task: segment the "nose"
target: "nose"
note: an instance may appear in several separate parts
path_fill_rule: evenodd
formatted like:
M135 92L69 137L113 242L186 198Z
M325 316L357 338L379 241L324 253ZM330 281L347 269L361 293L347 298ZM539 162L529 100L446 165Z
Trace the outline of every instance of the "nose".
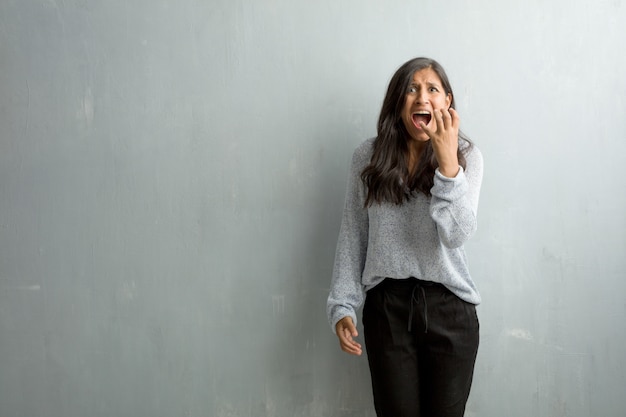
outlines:
M425 91L420 89L416 94L415 102L419 104L424 104L428 103L428 97Z

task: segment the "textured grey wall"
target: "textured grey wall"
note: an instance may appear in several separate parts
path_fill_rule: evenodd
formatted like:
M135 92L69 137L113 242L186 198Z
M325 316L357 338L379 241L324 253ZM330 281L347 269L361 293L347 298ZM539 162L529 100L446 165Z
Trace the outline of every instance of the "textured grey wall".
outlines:
M626 178L622 162L626 151L626 54L626 5L620 0L580 1L433 1L149 0L0 0L0 413L1 417L167 416L373 416L366 359L342 355L326 322L324 310L349 161L353 147L372 134L388 78L403 61L418 55L433 56L445 66L455 87L463 128L483 151L486 164L478 233L467 248L473 272L482 292L482 342L468 416L623 416L626 408L626 302Z

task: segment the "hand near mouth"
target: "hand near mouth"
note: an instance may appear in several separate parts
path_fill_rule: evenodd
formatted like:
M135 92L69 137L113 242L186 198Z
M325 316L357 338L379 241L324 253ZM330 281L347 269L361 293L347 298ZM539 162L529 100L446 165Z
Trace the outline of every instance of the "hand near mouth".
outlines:
M422 122L419 123L424 132L427 134L431 141L435 155L439 164L439 170L442 175L450 178L454 177L458 174L459 168L457 153L458 149L458 136L460 120L458 113L452 108L448 109L438 109L434 110L433 116L435 120L434 128L430 129L427 125Z

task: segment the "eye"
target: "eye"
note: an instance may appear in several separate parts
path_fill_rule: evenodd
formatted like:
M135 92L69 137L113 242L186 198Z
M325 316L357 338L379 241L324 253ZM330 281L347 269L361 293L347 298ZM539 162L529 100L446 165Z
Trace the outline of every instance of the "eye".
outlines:
M435 87L430 87L429 91L432 92L438 92L439 90Z
M415 93L417 92L417 88L413 86L411 86L408 91L408 93Z

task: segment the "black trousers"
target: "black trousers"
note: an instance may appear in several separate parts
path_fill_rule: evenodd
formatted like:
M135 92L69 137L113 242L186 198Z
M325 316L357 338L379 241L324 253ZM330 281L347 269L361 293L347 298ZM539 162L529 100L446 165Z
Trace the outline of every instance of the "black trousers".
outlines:
M401 280L387 279L367 292L363 313L364 334L372 382L375 407L378 417L463 417L470 390L479 341L479 325L475 306L460 299L443 285L411 278Z

